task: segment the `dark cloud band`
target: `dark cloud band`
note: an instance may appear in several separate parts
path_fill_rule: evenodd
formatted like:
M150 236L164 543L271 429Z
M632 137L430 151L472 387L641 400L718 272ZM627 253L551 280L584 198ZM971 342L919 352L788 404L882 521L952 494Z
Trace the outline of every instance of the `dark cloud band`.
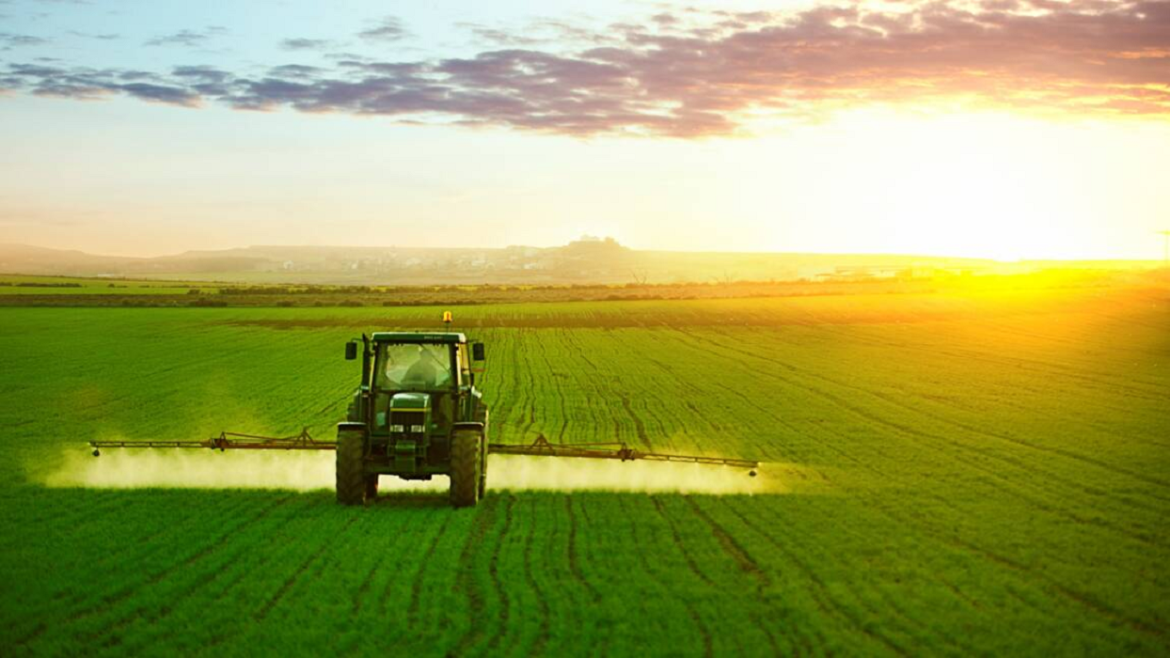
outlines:
M981 3L933 2L904 6L901 11L868 12L856 7L823 7L792 14L681 11L656 15L644 25L619 25L573 53L521 46L487 51L470 58L394 62L341 59L330 70L289 64L255 75L189 65L127 82L124 71L13 64L0 77L1 85L38 94L82 98L124 93L149 101L191 106L213 101L242 109L265 110L287 107L306 112L336 112L507 127L572 135L627 133L688 137L735 134L749 112L812 118L841 107L938 101L1080 113L1170 114L1170 1L1130 2L1103 0L985 0ZM396 22L385 22L380 38L392 38Z

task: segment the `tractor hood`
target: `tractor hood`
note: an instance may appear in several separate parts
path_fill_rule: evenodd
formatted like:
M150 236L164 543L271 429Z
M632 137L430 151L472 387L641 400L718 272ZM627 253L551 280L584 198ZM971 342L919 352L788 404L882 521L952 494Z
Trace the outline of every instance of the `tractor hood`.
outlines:
M389 407L390 413L399 412L425 412L430 410L431 402L431 397L428 393L414 392L402 392L396 394L391 398Z

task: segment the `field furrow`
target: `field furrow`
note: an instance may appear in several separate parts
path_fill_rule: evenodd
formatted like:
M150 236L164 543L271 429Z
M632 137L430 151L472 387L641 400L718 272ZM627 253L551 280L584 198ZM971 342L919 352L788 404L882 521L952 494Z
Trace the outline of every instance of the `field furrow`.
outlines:
M432 488L395 490L390 481L369 505L337 506L330 465L318 472L285 454L241 461L207 451L87 454L89 439L201 439L229 430L288 436L307 426L317 439L330 439L357 383L357 365L341 358L341 345L363 331L436 327L443 308L5 308L0 330L0 419L7 455L0 472L0 655L553 655L1165 655L1170 649L1170 406L1170 317L1163 292L1118 288L987 294L849 294L783 298L471 305L458 308L459 329L487 345L487 361L475 379L491 409L492 442L622 442L641 450L762 459L760 477L731 481L726 495L692 493L728 470L690 471L673 494L655 486L653 463L530 462L540 489L493 488L511 475L493 466L486 497L473 509L451 509L441 476ZM218 487L215 474L254 463L274 470ZM607 491L590 466L631 474L620 491ZM147 469L154 485L109 489L111 483L131 484Z

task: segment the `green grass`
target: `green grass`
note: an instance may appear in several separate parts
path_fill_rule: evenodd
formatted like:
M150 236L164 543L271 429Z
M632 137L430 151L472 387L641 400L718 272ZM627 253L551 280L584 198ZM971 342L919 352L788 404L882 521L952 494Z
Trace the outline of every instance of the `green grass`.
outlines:
M6 274L0 274L0 295L17 295L21 296L40 295L68 296L87 295L115 296L132 295L185 295L193 286L207 292L215 293L218 289L214 284L176 281L142 280L124 279Z
M494 440L621 440L662 451L705 451L794 464L823 485L782 495L727 496L494 491L475 510L451 510L442 495L392 493L367 508L339 508L330 491L53 489L38 484L92 437L199 439L224 429L289 434L306 424L321 437L343 416L356 367L342 359L342 344L361 330L434 326L440 308L361 309L0 309L0 416L5 454L0 473L0 652L6 655L86 653L498 655L1048 654L1165 655L1170 645L1170 295L1161 287L1012 293L506 305L459 308L460 328L488 344L488 368L480 382L492 407Z

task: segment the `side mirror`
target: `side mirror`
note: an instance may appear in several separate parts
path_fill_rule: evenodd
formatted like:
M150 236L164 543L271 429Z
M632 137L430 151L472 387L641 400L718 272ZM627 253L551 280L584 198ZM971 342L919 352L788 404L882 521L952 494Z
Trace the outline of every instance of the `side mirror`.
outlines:
M355 360L357 356L357 343L352 341L347 343L346 342L345 357L346 360Z
M472 343L472 357L474 361L485 361L485 347L483 343Z

